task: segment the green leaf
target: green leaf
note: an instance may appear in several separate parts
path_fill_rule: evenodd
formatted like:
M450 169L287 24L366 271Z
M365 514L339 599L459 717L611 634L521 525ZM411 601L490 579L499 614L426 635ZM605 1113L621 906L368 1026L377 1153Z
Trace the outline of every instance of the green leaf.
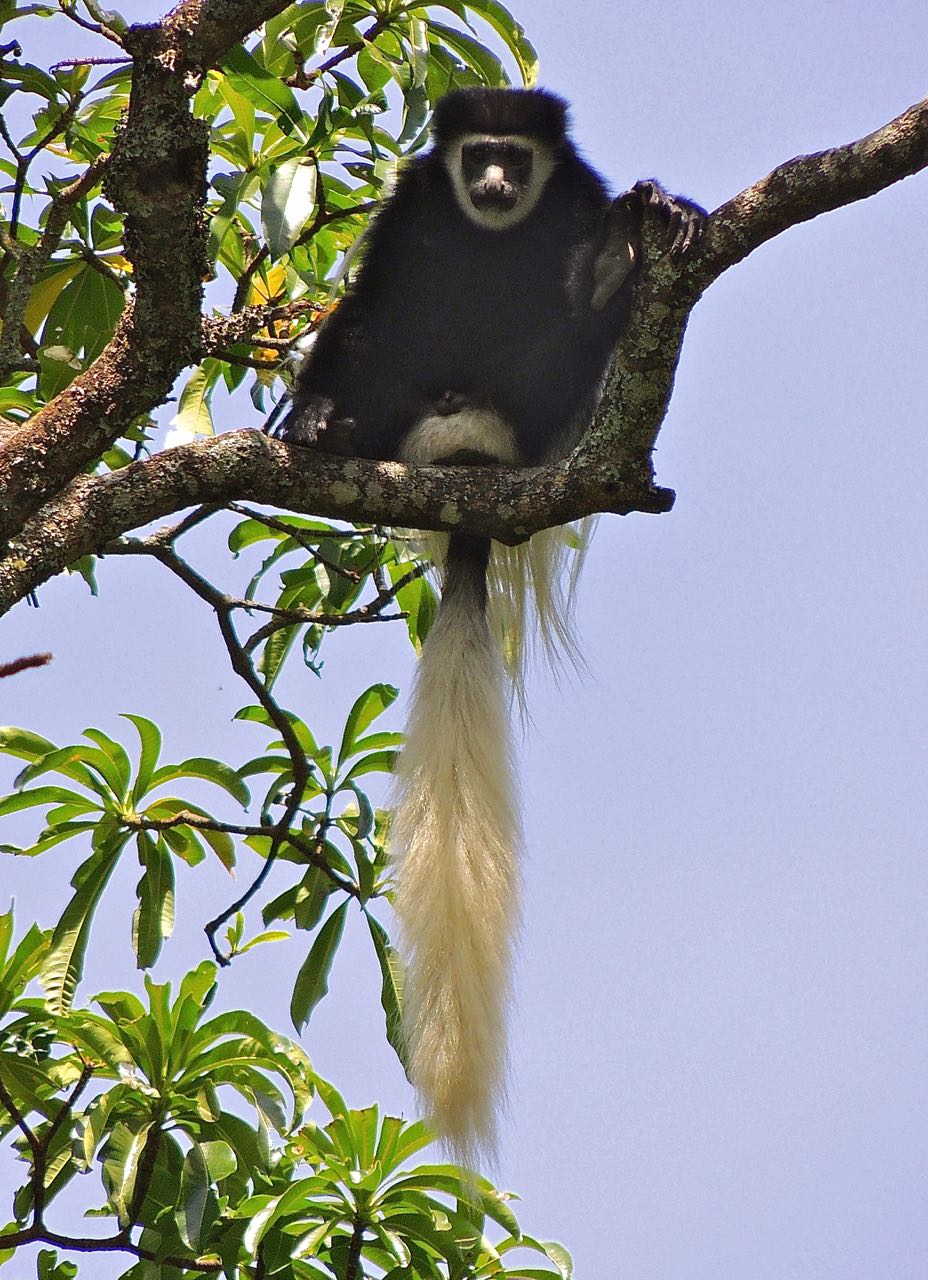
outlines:
M84 730L84 736L95 742L100 749L100 753L95 760L95 765L103 775L115 794L124 799L128 794L132 770L128 755L120 744L98 729L89 728Z
M304 117L293 91L276 76L260 65L256 59L241 45L237 45L225 60L222 67L234 88L248 100L271 114L285 134L293 134L305 143Z
M37 1280L73 1280L78 1274L78 1266L74 1262L68 1261L58 1262L58 1251L54 1249L44 1249L39 1251L36 1258Z
M371 834L375 825L375 813L370 800L366 794L356 786L352 785L351 789L356 798L358 807L357 828L357 839L362 840L367 839Z
M320 868L311 867L307 871L296 891L293 913L294 924L301 930L310 931L318 924L333 888L331 881Z
M403 585L397 593L396 598L399 608L407 614L406 625L411 642L418 652L426 640L438 611L438 596L427 576L423 575ZM406 574L409 568L408 564L390 566L390 575L394 582Z
M27 760L34 761L55 750L55 744L41 736L28 730L12 726L2 726L0 730L0 751Z
M236 770L221 761L205 757L192 757L176 765L166 765L156 770L152 777L149 791L178 778L194 777L211 782L225 790L245 808L250 802L250 792Z
M357 741L374 719L383 713L395 700L398 695L398 690L395 686L379 683L371 686L358 697L352 707L346 720L338 756L338 769L343 762L357 751Z
M315 161L310 158L292 157L273 168L263 190L261 209L262 230L274 259L279 258L290 251L315 208L318 173Z
M76 987L81 978L94 912L126 842L126 835L121 835L96 851L79 868L72 882L78 886L54 930L49 950L41 968L41 979L53 1013L65 1013L70 1007Z
M524 28L498 0L468 0L468 7L486 21L503 40L515 58L525 85L532 85L536 82L538 74L538 58L537 53L530 41L526 38Z
M171 421L171 428L192 436L216 434L210 407L211 396L220 372L220 363L216 360L210 359L203 362L189 377L179 396L177 412Z
M397 751L377 751L364 756L354 764L342 780L341 787L347 787L359 777L372 772L393 772Z
M195 1252L200 1252L204 1219L210 1195L210 1176L205 1152L199 1143L194 1143L185 1156L181 1174L179 1198L175 1218L179 1232L186 1246ZM232 1156L232 1168L236 1164Z
M113 1025L96 1015L85 1013L69 1015L66 1025L69 1037L75 1045L81 1048L89 1058L99 1060L114 1074L125 1068L138 1064L124 1041L133 1039L126 1031L126 1026L119 1027L121 1035L117 1035Z
M147 969L153 966L159 956L163 942L173 932L174 916L175 886L173 861L163 842L154 838L149 831L140 831L137 837L138 858L145 872L136 886L138 905L133 917L132 939L139 969Z
M433 39L438 38L467 64L476 69L487 84L494 85L505 83L506 78L501 61L494 53L478 40L466 33L434 21L430 25L430 33Z
M382 975L381 1002L385 1014L387 1039L406 1070L407 1066L405 1046L401 1030L401 1024L405 970L401 955L391 946L386 929L365 910L365 915Z
M63 289L49 311L40 340L43 351L41 358L41 390L50 398L70 383L78 371L70 361L45 358L44 351L50 348L63 347L76 355L82 353L82 363L86 365L96 358L110 339L125 304L125 295L109 276L103 275L87 265Z
M9 955L9 947L12 940L14 923L13 910L0 916L0 1014L7 1012L29 983L38 973L49 943L49 934L39 929L36 924L32 924L13 952Z
M121 1226L126 1227L129 1222L129 1212L135 1187L139 1165L152 1124L148 1122L132 1129L128 1124L120 1123L114 1129L107 1144L103 1167L103 1176L111 1202Z
M31 291L24 317L25 326L31 334L36 334L51 308L64 288L84 266L81 259L53 260L40 274L39 280Z
M533 1268L523 1265L506 1268L505 1275L520 1280L549 1280L554 1274L558 1274L562 1280L571 1280L573 1272L573 1261L569 1252L560 1243L553 1241L542 1241L528 1235L519 1234L514 1237L501 1241L498 1247L499 1253L504 1254L513 1249L530 1249L547 1257L556 1265L557 1273L545 1268Z
M343 932L348 906L346 901L332 913L323 925L308 955L297 976L291 1000L290 1011L292 1022L298 1032L303 1030L316 1006L328 991L328 975Z
M406 1125L399 1117L386 1116L383 1121L375 1155L375 1159L386 1177L414 1154L430 1144L433 1140L433 1136L425 1123L420 1120Z
M319 1246L332 1231L341 1219L341 1213L325 1217L320 1224L311 1231L299 1237L291 1253L292 1258L301 1259L315 1256Z
M43 786L29 789L4 797L0 802L0 817L35 806L61 804L73 804L79 806L84 811L93 806L88 806L85 798L78 793L56 786Z

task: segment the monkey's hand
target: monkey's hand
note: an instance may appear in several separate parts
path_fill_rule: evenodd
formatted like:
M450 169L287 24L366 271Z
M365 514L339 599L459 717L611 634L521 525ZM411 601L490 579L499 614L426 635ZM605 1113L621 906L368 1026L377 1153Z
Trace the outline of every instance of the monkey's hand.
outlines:
M301 398L299 405L294 404L282 420L276 422L276 414L272 414L266 429L269 435L289 443L307 446L315 446L333 419L334 411L334 403L331 398L321 394L313 393Z
M267 424L267 433L288 443L317 448L326 452L354 457L355 451L353 438L356 424L353 418L334 418L334 401L325 395L314 393L302 400L299 406L293 406L282 420L276 422L276 415L272 415Z
M708 215L702 207L684 197L672 195L665 191L655 179L638 181L631 190L618 197L613 203L612 214L620 214L623 210L639 215L655 214L666 224L671 257L678 262L683 262L696 248L702 235Z

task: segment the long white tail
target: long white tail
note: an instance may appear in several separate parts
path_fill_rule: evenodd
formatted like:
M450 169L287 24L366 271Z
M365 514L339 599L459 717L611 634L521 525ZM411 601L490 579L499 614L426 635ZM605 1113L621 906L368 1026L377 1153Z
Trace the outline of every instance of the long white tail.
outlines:
M510 992L511 955L519 918L519 825L510 758L508 702L502 659L486 618L488 540L459 534L450 539L440 609L422 654L411 704L406 746L398 765L398 796L390 835L396 871L395 906L408 965L404 999L403 1027L410 1075L438 1132L461 1163L471 1164L478 1153L493 1153L496 1113L505 1089L506 1043L505 1018Z

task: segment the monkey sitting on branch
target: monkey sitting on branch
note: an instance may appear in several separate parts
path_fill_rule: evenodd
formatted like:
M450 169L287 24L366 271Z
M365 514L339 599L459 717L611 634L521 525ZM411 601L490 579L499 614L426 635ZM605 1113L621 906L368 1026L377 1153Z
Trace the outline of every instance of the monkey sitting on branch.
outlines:
M408 163L366 235L362 264L344 299L323 324L297 378L291 410L274 433L289 442L370 458L421 464L535 466L563 456L576 444L594 409L610 354L630 316L643 217L651 210L666 223L669 253L681 261L695 250L707 215L700 207L646 180L613 201L602 178L581 158L568 135L565 101L542 90L465 89L440 100L432 122L433 148ZM518 921L518 810L511 764L503 661L486 611L494 545L485 537L454 531L444 554L442 604L422 654L398 771L398 796L390 834L396 874L395 905L408 966L402 1015L408 1071L440 1135L463 1163L494 1146L496 1115L505 1080L505 1019L514 932ZM538 590L542 623L559 593L544 584ZM535 545L552 549L555 540L536 534ZM548 625L563 634L563 620L549 616Z

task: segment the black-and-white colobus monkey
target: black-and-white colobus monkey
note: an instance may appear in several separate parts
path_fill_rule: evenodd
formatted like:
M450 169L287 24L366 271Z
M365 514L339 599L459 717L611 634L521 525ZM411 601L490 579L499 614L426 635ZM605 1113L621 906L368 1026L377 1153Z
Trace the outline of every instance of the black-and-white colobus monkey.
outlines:
M367 235L361 267L343 300L323 325L296 381L292 409L277 433L292 442L373 458L425 463L534 465L567 452L590 416L611 350L630 313L641 219L649 207L666 220L670 252L681 259L697 244L705 215L697 205L667 195L656 182L643 182L613 202L601 177L581 159L566 133L566 103L544 90L466 89L443 97L434 112L432 150L409 161ZM409 1072L439 1132L464 1161L493 1144L495 1117L505 1075L505 1021L512 941L518 918L518 813L511 768L503 664L486 615L489 539L452 533L444 562L442 603L421 659L398 776L398 797L391 832L396 878L395 904L408 965L403 1017Z

